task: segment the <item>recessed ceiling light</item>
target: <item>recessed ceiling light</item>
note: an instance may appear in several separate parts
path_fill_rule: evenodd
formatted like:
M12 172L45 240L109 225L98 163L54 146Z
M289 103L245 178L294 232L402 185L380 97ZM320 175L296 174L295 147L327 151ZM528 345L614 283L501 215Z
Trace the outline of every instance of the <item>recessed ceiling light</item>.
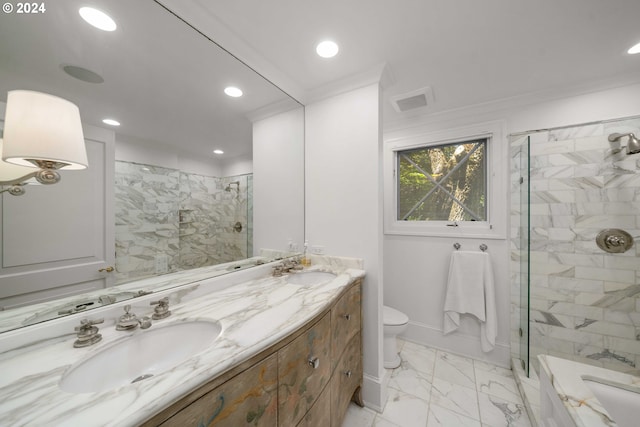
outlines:
M316 47L316 51L318 55L324 58L329 58L333 57L338 53L339 49L338 45L335 42L327 40L319 43Z
M103 119L102 122L108 125L115 126L120 126L120 122L117 121L113 119Z
M80 15L87 23L99 29L106 31L114 31L117 27L117 26L114 20L102 11L89 7L83 7L78 10Z
M219 155L224 154L224 151L219 149L217 149L212 152Z
M242 90L236 87L233 87L231 86L224 89L225 94L226 94L231 97L239 97L243 95L243 94Z
M629 54L636 54L640 53L640 43L637 43L637 44L630 48L627 52Z

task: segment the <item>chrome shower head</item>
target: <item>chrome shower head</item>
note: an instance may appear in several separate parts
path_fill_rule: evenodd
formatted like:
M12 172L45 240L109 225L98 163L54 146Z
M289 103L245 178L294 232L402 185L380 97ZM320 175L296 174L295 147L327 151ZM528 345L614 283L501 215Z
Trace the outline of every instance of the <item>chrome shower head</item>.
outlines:
M608 140L611 144L613 153L617 153L621 150L620 143L620 139L624 137L628 137L628 140L626 148L626 154L629 155L633 154L640 153L640 142L633 133L623 134L618 133L614 133L608 136Z

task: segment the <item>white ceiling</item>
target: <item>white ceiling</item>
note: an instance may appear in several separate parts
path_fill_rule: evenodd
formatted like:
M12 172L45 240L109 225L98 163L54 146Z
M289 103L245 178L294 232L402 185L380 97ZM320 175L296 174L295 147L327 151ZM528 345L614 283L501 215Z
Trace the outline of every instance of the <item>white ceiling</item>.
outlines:
M5 102L7 91L17 89L43 91L69 100L79 105L82 122L109 128L100 121L107 116L123 123L116 131L119 139L142 140L147 143L164 145L170 149L204 160L219 161L212 151L217 148L225 151L225 158L250 155L252 151L252 124L247 116L269 104L289 102L297 106L281 91L151 0L117 2L106 0L58 0L46 4L46 13L32 15L0 14L0 100ZM113 33L95 29L82 20L78 13L79 8L88 4L105 11L117 22L118 28ZM84 82L71 77L62 71L62 65L76 65L96 72L104 78L104 83L98 84ZM227 85L240 86L246 94L240 98L230 98L222 92Z
M304 102L322 87L371 70L385 63L393 78L384 91L383 120L388 125L418 114L430 114L522 95L582 92L640 81L640 55L626 55L627 48L640 41L640 0L326 0L313 2L298 0L159 0L294 97ZM212 148L223 148L231 157L251 153L251 124L246 116L264 105L284 100L283 94L152 1L119 2L104 0L58 0L47 3L47 13L37 16L0 15L0 100L13 88L40 90L70 99L79 105L84 120L97 126L104 115L116 116L123 124L119 133L175 145L199 156L211 156ZM436 101L425 111L398 114L392 108L388 98L430 85ZM118 21L119 30L108 34L89 27L77 16L77 7L90 3L108 12ZM105 77L105 84L95 85L74 80L59 70L62 64L80 65L98 72ZM339 43L341 52L333 59L322 59L315 54L315 44L328 37ZM230 99L220 93L225 84L240 84L247 88L247 97Z
M381 63L387 63L393 76L392 84L385 89L385 99L430 85L436 101L427 112L444 111L515 96L560 90L582 92L640 81L640 55L627 55L626 50L640 40L640 0L330 0L318 1L284 0L254 1L222 0L212 1L194 0L191 12L209 12L243 43L269 63L269 78L291 92L307 93L321 86L367 70ZM340 53L333 59L322 59L315 54L314 46L324 38L334 39L340 46ZM386 123L400 119L389 102L385 102L383 116Z

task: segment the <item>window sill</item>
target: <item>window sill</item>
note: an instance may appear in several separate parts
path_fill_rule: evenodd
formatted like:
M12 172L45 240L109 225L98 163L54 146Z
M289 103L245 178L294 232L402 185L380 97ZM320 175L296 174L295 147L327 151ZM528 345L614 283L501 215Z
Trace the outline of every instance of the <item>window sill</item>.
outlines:
M505 231L500 229L501 227L492 227L486 224L478 225L460 225L457 227L449 227L445 225L436 225L426 226L422 224L409 223L405 222L397 222L385 225L384 235L399 235L427 237L468 238L488 239L497 240L506 240L506 235Z

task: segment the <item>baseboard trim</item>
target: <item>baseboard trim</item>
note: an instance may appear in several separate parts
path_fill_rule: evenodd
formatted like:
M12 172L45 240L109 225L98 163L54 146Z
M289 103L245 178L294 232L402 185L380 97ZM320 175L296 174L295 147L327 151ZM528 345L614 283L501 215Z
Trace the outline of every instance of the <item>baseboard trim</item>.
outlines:
M509 344L498 342L492 351L487 354L481 351L480 337L458 332L454 332L445 336L442 330L428 325L410 321L407 329L401 337L402 338L415 343L439 349L474 359L483 361L506 368L510 368L510 361L511 357Z
M383 411L387 398L385 378L383 378L382 381L378 378L365 374L363 376L363 399L365 406L380 413ZM385 377L389 376L385 374Z

